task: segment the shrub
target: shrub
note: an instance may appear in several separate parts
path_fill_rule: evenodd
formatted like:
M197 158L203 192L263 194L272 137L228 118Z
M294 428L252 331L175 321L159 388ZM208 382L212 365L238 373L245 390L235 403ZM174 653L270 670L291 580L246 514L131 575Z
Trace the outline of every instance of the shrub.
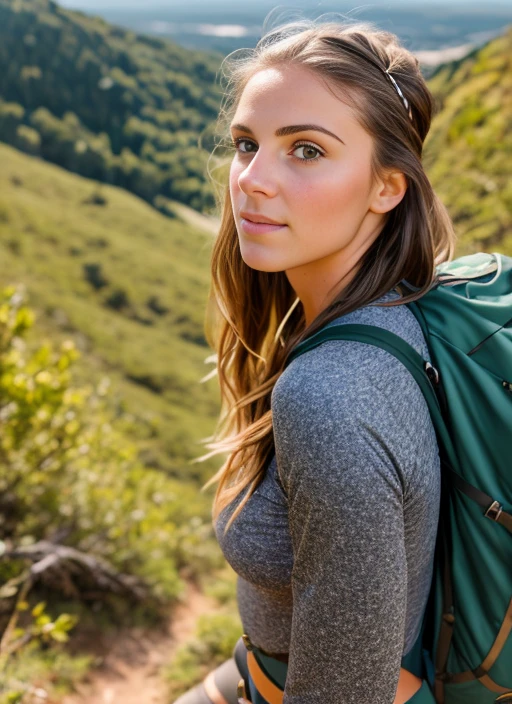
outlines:
M39 155L41 146L41 138L38 132L34 129L26 125L18 125L16 132L15 146L19 149L33 155Z
M125 290L117 288L109 295L105 301L105 304L109 307L115 310L120 311L126 308L130 305L129 297Z
M84 277L94 288L98 290L107 286L109 282L103 274L102 269L102 265L97 263L87 263L83 265Z

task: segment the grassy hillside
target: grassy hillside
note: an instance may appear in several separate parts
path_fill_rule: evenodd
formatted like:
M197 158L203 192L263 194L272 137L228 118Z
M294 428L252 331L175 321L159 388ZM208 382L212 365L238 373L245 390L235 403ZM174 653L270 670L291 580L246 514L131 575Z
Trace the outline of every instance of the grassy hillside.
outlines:
M221 96L215 79L221 56L184 49L173 43L112 26L100 19L62 8L51 0L0 0L0 139L28 153L39 155L74 172L128 189L151 203L160 196L178 200L201 210L214 206L212 192L205 179L207 152L198 146L198 136L214 121Z
M211 352L203 339L203 323L208 284L208 263L212 234L200 231L180 220L167 218L133 195L106 185L99 191L96 183L0 144L0 209L1 285L23 282L38 316L36 329L54 341L72 335L83 354L79 372L85 377L108 374L119 403L137 418L138 442L144 462L183 478L211 471L213 464L188 466L188 460L202 452L198 440L212 433L217 409L216 382L200 385L199 380L211 369L203 363Z
M438 98L441 109L434 122L426 148L426 165L431 179L454 219L459 237L459 254L481 250L492 251L497 250L512 255L512 182L511 175L512 153L512 28L505 35L496 39L464 60L448 64L440 68L430 80L431 88Z

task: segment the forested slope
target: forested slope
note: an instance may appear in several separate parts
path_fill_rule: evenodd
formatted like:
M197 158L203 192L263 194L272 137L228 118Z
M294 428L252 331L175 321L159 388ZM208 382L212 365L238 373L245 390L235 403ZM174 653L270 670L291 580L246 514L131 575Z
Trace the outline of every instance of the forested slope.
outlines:
M103 20L63 8L51 0L0 0L0 139L26 152L38 155L85 176L123 187L154 204L157 196L176 199L199 210L213 207L213 196L205 178L207 152L198 146L199 135L216 117L219 101L219 89L215 79L221 56L184 49L171 42L141 35L108 24Z

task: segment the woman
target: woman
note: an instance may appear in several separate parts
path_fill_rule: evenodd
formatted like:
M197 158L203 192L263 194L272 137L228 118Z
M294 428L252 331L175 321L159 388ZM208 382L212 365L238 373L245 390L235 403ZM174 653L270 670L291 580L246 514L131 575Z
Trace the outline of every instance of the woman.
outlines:
M224 414L213 452L229 452L226 462L208 484L218 481L213 514L217 538L228 561L238 574L238 604L246 637L236 650L241 672L246 668L239 647L250 661L244 697L254 702L281 701L285 704L397 704L434 701L422 679L400 665L418 641L430 585L439 507L440 466L437 442L424 398L409 372L386 351L358 342L330 341L286 364L287 356L298 342L332 323L365 323L379 326L402 336L428 360L428 349L417 321L404 303L424 295L435 279L435 266L453 255L452 222L432 189L421 162L422 147L430 125L434 103L414 57L390 34L367 25L330 22L292 23L266 34L254 51L232 60L224 117L229 120L234 149L220 230L212 255L212 343L216 350ZM233 701L237 671L232 661L179 702ZM268 688L254 668L254 653L275 686Z

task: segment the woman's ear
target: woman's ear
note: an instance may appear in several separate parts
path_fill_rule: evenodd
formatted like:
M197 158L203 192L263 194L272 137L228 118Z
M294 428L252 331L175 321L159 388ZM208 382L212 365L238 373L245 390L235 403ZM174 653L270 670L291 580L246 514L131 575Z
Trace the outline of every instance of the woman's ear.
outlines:
M398 205L405 195L407 188L407 180L404 174L399 171L389 171L378 178L374 191L373 197L370 203L369 210L375 213L384 213L388 212Z

